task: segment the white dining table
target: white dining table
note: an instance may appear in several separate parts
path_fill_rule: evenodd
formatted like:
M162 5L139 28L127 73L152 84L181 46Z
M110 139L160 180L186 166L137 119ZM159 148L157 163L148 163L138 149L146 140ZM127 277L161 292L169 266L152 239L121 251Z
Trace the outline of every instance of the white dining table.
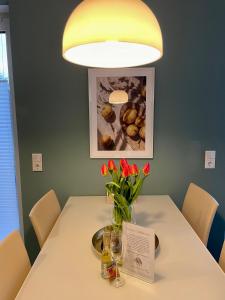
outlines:
M81 300L85 299L142 300L225 300L225 275L217 263L185 219L170 197L166 195L160 196L140 196L135 207L136 221L138 225L153 228L159 239L160 246L155 259L155 283L148 283L131 276L121 273L126 282L124 286L117 288L113 287L108 281L101 278L100 271L100 260L93 251L92 242L92 236L96 231L110 223L112 208L110 204L106 203L106 198L102 196L92 196L70 197L31 269L18 295L15 300Z

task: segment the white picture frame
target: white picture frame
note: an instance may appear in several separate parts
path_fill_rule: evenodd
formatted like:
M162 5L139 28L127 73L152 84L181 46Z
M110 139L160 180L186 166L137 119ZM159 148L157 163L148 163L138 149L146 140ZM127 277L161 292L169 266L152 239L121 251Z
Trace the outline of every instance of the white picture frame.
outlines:
M102 69L88 69L89 87L89 112L90 146L90 158L153 158L153 136L154 114L154 95L155 73L155 67L147 68ZM122 90L127 92L129 100L127 104L109 104L108 100L110 93L115 90Z

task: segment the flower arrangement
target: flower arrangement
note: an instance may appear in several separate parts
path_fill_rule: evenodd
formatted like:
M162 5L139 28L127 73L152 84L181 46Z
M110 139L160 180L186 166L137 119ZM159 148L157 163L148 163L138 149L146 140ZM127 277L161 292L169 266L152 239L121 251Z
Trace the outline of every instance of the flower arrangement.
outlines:
M131 222L132 216L132 206L134 202L137 198L139 194L145 179L150 173L150 164L146 163L140 171L136 164L130 165L126 159L121 159L119 169L113 160L108 160L108 166L105 164L102 165L101 170L101 175L104 176L111 175L112 180L105 185L108 194L110 195L114 202L113 217L115 226L121 226L123 221Z

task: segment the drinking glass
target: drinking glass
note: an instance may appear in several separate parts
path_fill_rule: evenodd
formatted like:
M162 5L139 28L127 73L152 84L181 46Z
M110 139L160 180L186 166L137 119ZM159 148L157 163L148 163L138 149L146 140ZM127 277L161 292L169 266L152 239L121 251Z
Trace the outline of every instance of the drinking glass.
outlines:
M113 282L113 286L115 287L119 287L123 285L124 285L125 282L124 279L119 276L118 278L118 263L120 262L122 254L122 238L121 231L119 230L114 229L111 233L110 246L111 253L112 257L115 262L116 266L116 277L114 281Z

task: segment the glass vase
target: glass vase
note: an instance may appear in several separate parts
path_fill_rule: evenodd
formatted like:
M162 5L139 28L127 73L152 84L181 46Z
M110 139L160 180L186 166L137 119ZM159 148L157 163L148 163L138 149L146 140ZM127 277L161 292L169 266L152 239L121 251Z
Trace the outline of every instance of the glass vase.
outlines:
M122 225L123 221L133 223L135 224L136 222L134 209L134 205L130 205L128 206L128 210L117 206L115 202L114 202L112 214L112 224L113 226L119 228L117 229L122 229Z

